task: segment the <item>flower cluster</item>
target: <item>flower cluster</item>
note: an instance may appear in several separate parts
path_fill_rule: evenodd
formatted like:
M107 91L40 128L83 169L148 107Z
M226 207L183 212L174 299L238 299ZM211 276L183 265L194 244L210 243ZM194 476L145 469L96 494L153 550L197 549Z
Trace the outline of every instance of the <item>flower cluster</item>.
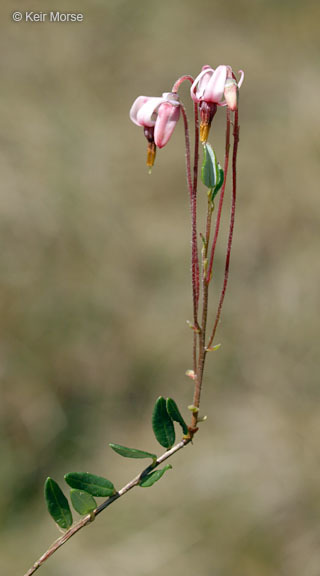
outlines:
M238 108L238 93L245 74L241 70L239 83L230 66L221 65L214 69L206 64L194 81L190 91L192 100L199 105L200 117L200 140L206 143L212 121L218 106L227 106L232 112ZM148 142L147 166L152 167L154 162L157 147L161 148L167 144L179 119L181 104L177 92L168 92L159 97L139 96L132 105L130 112L130 118L137 125L143 127L145 136Z

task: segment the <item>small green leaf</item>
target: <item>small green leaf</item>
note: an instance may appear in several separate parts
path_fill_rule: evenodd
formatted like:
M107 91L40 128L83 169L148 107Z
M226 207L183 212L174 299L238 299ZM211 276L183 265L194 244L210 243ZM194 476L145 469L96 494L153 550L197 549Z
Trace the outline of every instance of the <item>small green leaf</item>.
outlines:
M222 186L224 181L224 172L219 163L217 159L214 151L209 143L204 143L204 153L202 166L201 171L201 179L204 184L210 191L209 195L212 203L214 202L215 197Z
M105 478L88 473L79 473L75 472L66 474L64 478L67 483L72 488L84 491L94 496L101 497L106 497L111 496L116 493L116 491L113 485L110 481Z
M44 493L49 513L61 529L67 530L72 524L73 520L72 515L68 501L57 483L52 478L48 477L45 483Z
M164 467L164 468L157 470L154 471L145 476L139 483L140 487L150 487L156 482L160 479L167 470L172 468L173 467L169 464Z
M182 416L175 401L171 398L167 398L166 405L167 411L172 420L173 420L179 423L182 428L184 434L188 434L189 430L187 425Z
M70 489L70 495L71 501L74 508L80 515L84 515L88 514L94 510L98 506L93 496L84 491L74 489Z
M211 202L213 202L218 192L222 186L224 181L224 172L219 163L218 164L218 178L216 186L212 189L211 194Z
M208 351L214 351L218 350L221 346L220 342L219 344L213 346L205 349Z
M207 188L212 189L215 187L218 181L219 177L218 163L216 157L215 153L210 144L206 142L203 147L204 149L203 161L201 171L201 178L203 183Z
M150 458L154 461L156 461L158 457L154 454L144 451L132 448L126 447L121 445L110 443L109 445L115 452L124 457L137 459Z
M175 435L174 426L171 418L168 414L166 406L166 399L160 396L157 400L155 404L152 416L152 425L155 436L159 443L164 447L168 449L171 448L174 443L175 439Z

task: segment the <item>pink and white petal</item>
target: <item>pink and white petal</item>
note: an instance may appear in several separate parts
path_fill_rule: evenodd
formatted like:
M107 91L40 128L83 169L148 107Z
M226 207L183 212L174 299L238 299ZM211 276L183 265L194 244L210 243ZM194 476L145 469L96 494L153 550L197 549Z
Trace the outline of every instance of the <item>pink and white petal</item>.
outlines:
M129 113L130 117L131 120L137 125L141 126L142 125L138 122L137 117L138 113L141 108L149 98L149 97L144 96L141 96L137 97L132 106Z
M191 96L194 101L199 102L203 100L203 95L207 84L214 73L214 70L208 66L203 66L201 73L197 76L192 85L190 91Z
M166 145L170 138L179 119L180 113L180 106L173 105L168 102L165 102L160 105L156 122L155 126L154 137L155 144L160 148Z
M240 79L238 83L238 88L240 88L243 82L244 78L244 72L243 70L239 70L238 73L240 73Z
M227 76L227 66L221 65L216 68L214 73L210 79L206 87L204 97L203 99L208 102L218 103L222 100L224 93L224 89Z
M214 70L210 69L212 70L205 70L203 75L199 82L196 94L199 100L206 100L205 96L207 87L210 81L214 74Z
M233 111L237 110L238 104L238 86L236 82L232 77L231 79L227 79L225 86L224 94L225 100L230 110Z
M171 92L167 92L162 94L162 98L166 101L175 106L180 106L179 94Z
M137 121L139 125L149 127L154 126L157 118L157 110L164 101L164 99L159 97L149 97L143 105L139 109L137 113Z

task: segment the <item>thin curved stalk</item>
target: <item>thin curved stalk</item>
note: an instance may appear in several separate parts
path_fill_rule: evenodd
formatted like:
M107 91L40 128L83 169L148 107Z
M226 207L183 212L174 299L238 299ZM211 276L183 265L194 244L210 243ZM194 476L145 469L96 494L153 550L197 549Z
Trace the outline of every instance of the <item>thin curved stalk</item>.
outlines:
M202 273L201 277L202 281L202 309L201 330L199 336L199 360L197 368L194 393L193 402L193 406L199 410L204 369L206 354L206 348L205 344L208 308L208 284L206 278L207 260L211 229L213 206L210 198L208 198L206 228L206 233L203 240L202 257ZM198 420L198 412L197 410L193 412L191 425L192 429L196 428Z
M191 167L190 142L187 115L184 107L181 104L185 133L186 158L187 166L187 177L190 199L190 204L192 224L192 264L191 268L192 272L193 309L193 370L195 375L197 370L197 346L198 336L200 329L198 322L198 311L200 291L199 266L198 247L196 214L197 216L197 185L198 173L199 151L199 116L198 105L195 101L194 106L194 125L195 129L194 136L194 153L193 176L193 182L191 185ZM193 85L194 79L191 75L183 75L173 84L172 92L177 92L183 82L188 81Z
M215 321L211 336L207 348L208 350L212 345L220 318L227 287L229 274L230 261L234 226L236 202L237 180L236 167L239 136L238 111L236 109L234 117L234 123L233 136L234 140L233 144L232 167L232 200L230 220L229 232L225 265L224 279L219 302Z
M200 331L198 320L199 287L199 275L198 252L197 242L196 195L194 190L191 172L190 143L188 123L187 115L184 107L181 103L181 110L184 124L185 136L186 158L186 166L187 180L189 192L191 217L191 243L192 247L191 252L191 264L192 286L193 312L193 328L194 332L193 339L193 367L195 374L197 367L197 335Z
M207 283L209 284L212 277L212 272L215 253L220 228L222 208L224 199L227 177L229 162L230 138L230 111L227 107L226 120L226 133L225 148L224 171L224 181L221 189L218 209L216 221L215 230L211 251L210 260L207 273Z

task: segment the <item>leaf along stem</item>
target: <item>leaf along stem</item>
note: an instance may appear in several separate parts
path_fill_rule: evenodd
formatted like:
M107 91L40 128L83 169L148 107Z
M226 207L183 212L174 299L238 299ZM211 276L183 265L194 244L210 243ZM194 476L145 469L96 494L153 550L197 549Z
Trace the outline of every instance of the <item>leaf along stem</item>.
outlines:
M102 512L114 502L131 490L133 488L139 485L141 478L145 476L163 462L168 459L191 442L191 438L185 438L178 443L169 450L165 452L156 460L155 464L151 464L124 486L115 494L107 499L94 510L76 523L51 545L48 549L33 565L25 574L24 576L30 576L36 572L47 560L73 536L83 528L89 524Z

